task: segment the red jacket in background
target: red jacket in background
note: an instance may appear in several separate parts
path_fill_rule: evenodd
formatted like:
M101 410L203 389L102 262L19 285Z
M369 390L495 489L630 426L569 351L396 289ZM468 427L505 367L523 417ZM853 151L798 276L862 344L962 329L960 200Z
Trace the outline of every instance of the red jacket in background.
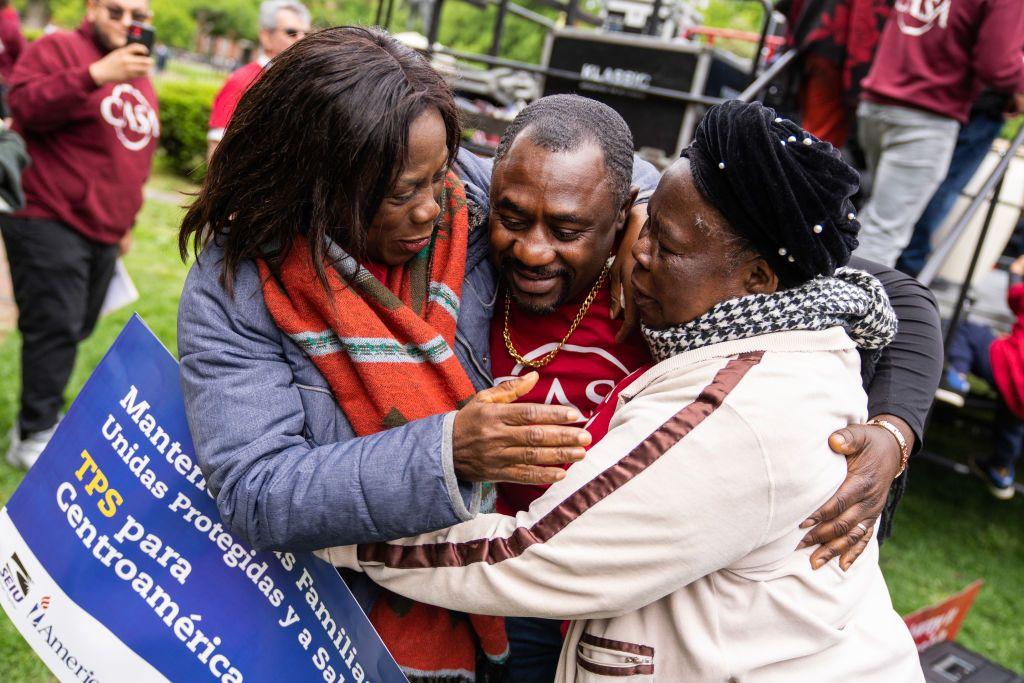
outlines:
M5 83L9 82L15 63L28 44L22 33L19 17L13 7L8 6L0 11L0 79Z
M1024 92L1024 0L898 0L884 32L871 70L863 83L865 98L874 102L922 109L966 123L971 106L983 84L999 92Z
M143 185L148 177L159 134L157 99L148 77L97 87L87 68L105 55L93 37L92 25L84 21L75 32L57 32L32 42L18 60L10 81L9 104L17 131L24 136L32 163L22 175L27 207L17 216L60 221L97 243L115 244L129 231L143 202Z
M1009 335L994 341L990 347L990 359L996 387L1007 406L1019 419L1024 420L1024 283L1019 283L1010 287L1008 294L1008 305L1017 318Z

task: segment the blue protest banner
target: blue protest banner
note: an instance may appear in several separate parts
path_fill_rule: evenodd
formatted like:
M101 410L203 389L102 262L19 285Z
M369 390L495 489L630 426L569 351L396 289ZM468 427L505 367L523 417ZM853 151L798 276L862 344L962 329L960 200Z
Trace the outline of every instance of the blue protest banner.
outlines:
M13 623L59 679L78 682L171 680L233 683L267 681L407 681L334 568L308 554L255 552L224 529L195 458L179 385L177 363L136 315L126 326L76 399L44 453L0 513L0 601Z

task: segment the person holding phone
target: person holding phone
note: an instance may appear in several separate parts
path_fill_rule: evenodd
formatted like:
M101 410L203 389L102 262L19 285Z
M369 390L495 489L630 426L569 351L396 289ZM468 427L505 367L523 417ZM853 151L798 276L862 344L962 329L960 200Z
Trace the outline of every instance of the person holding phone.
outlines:
M78 345L94 327L118 257L130 246L130 231L143 200L143 186L148 177L159 136L158 101L148 75L154 63L145 44L128 44L131 23L149 24L151 16L148 0L87 0L85 19L76 31L57 31L32 42L20 57L11 76L9 98L15 131L24 137L32 162L23 175L26 208L14 214L0 216L0 225L10 265L22 339L22 391L20 410L7 459L13 465L30 468L55 430Z
M212 108L209 122L207 159L211 158L214 151L224 135L225 130L242 96L276 56L309 33L311 22L309 10L297 0L266 0L260 4L259 19L260 29L259 33L260 51L255 60L233 72L215 98Z

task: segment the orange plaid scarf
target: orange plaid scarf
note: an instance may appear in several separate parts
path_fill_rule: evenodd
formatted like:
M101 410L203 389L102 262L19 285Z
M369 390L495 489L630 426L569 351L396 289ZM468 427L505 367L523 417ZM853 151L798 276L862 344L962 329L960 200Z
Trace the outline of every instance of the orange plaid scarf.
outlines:
M278 327L302 348L326 379L334 395L357 435L363 436L461 407L474 395L474 387L453 353L469 230L467 202L463 186L454 174L448 173L442 199L443 213L429 245L402 268L391 268L387 283L382 283L335 244L329 246L328 292L318 282L306 239L297 239L275 278L266 262L259 260L265 302ZM469 616L385 594L376 603L369 617L393 656L409 677L430 680L474 680L477 640L491 661L501 661L509 652L502 618Z

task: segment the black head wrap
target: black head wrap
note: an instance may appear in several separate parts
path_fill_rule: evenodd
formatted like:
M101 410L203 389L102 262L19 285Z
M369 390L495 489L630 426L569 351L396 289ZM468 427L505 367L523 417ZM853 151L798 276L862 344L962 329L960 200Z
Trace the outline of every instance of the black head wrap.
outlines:
M798 285L819 275L832 275L837 267L845 265L856 246L859 227L850 198L858 189L859 175L830 144L817 139L792 122L778 117L775 111L756 102L729 101L711 108L698 126L691 146L682 153L690 160L692 174L699 192L725 216L734 231L750 241L772 266L784 287Z

